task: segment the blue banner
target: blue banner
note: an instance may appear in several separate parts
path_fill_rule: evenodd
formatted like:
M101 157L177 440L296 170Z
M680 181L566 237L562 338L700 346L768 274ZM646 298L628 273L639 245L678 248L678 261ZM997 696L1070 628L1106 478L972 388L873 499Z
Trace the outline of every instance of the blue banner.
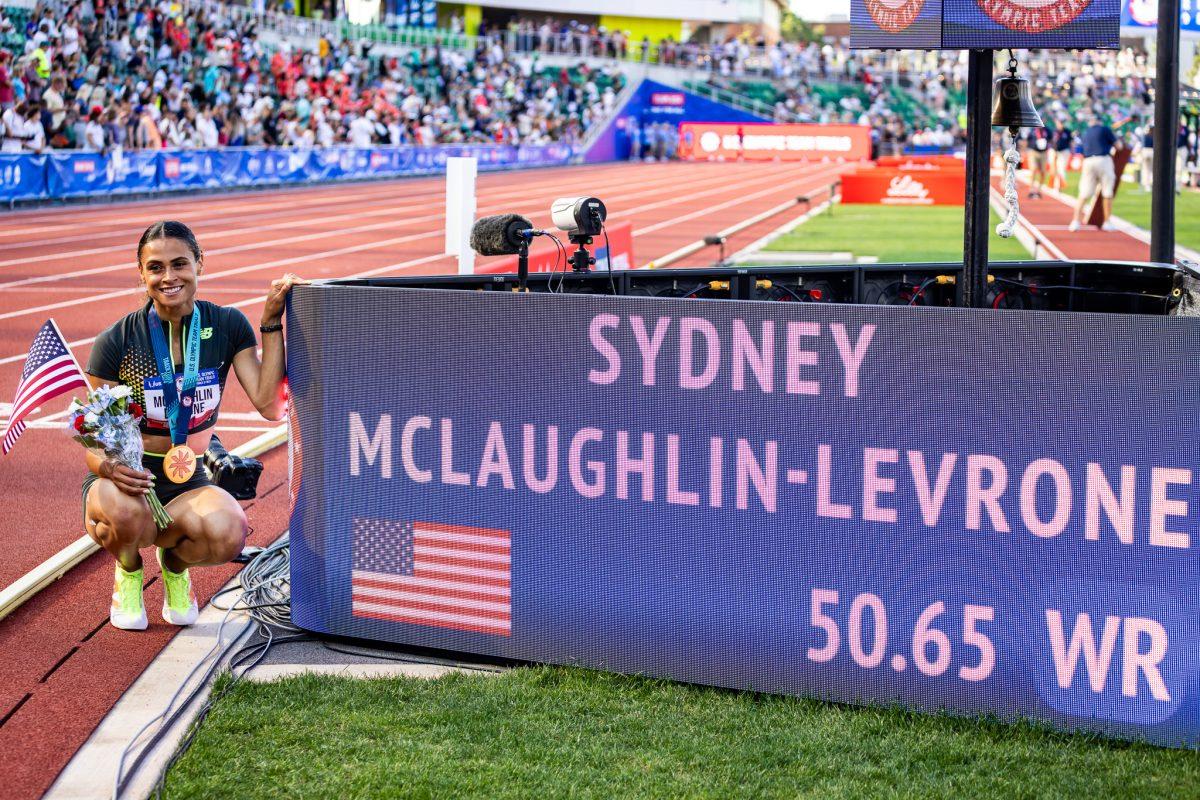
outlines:
M192 151L172 151L162 153L159 161L161 165L160 188L171 189L188 187L201 188L212 188L227 185L226 180L237 174L241 167L240 159L234 159L232 164L227 164L223 158L221 150L196 150Z
M1157 0L1122 0L1121 9L1121 24L1127 26L1157 29L1158 20L1158 5ZM1180 23L1181 31L1200 33L1200 0L1180 0Z
M111 153L91 152L50 152L47 157L47 184L50 197L62 197L147 192L154 192L159 188L158 174L160 153L143 151L116 151Z
M561 144L519 146L472 144L423 147L403 146L368 148L299 149L285 148L228 148L208 150L180 150L93 152L54 151L45 155L0 154L0 203L21 200L228 187L309 183L442 172L448 156L476 156L480 170L507 169L522 166L548 166L569 164L575 153L573 146Z
M117 151L104 156L105 173L102 191L115 194L128 193L143 193L159 191L163 188L160 179L160 166L163 153L140 151Z
M292 522L292 619L312 631L532 661L571 664L746 689L1044 720L1055 725L1171 745L1200 745L1199 493L1194 469L1200 389L1200 320L1163 317L495 293L315 286L294 289L288 327L288 371L293 401L293 458L300 480ZM364 353L383 360L364 372Z
M635 138L639 143L643 154L649 152L651 143L659 133L649 133L650 128L666 123L669 135L677 137L680 124L684 122L721 122L762 123L770 120L687 91L646 79L642 82L588 150L585 157L586 163L597 163L615 160L625 160L630 157Z
M48 156L28 154L7 154L0 154L0 202L9 203L18 200L40 199L48 197L46 160Z

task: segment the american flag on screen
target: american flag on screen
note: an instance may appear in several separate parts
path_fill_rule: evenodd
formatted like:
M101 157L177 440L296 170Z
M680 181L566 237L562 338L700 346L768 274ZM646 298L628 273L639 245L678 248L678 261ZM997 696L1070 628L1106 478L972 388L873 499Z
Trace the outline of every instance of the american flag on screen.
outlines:
M511 560L510 535L508 531L429 522L355 518L352 523L352 616L506 636L511 635Z
M86 376L71 352L53 319L44 324L36 335L26 360L1 446L4 454L8 454L26 427L23 420L31 412L44 403L75 388L89 386Z

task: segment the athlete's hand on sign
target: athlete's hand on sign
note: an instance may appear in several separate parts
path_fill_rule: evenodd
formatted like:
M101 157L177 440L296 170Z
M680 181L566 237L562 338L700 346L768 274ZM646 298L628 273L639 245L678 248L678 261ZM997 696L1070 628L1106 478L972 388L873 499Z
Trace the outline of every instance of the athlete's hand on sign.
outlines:
M151 472L131 468L114 459L107 459L99 466L99 476L110 480L124 493L135 496L140 496L149 492L153 487Z
M286 297L294 285L312 283L309 281L301 278L291 273L287 273L281 278L273 281L267 296L262 318L264 325L276 324L281 321L284 313Z

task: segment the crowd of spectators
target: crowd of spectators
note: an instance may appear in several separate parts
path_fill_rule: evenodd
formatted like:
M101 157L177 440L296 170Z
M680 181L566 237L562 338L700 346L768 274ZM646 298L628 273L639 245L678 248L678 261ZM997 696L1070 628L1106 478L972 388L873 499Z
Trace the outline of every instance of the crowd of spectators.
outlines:
M279 39L269 42L258 34L254 15L230 18L216 6L182 6L175 0L81 0L62 12L39 6L19 30L0 14L0 73L1 149L6 151L264 145L315 147L340 145L579 141L588 129L611 116L621 85L620 58L704 68L708 83L739 93L747 80L770 84L769 105L777 121L861 124L870 127L876 154L889 154L913 147L955 149L964 145L966 61L963 53L940 51L852 51L842 42L768 44L742 37L704 43L634 40L627 32L555 18L513 18L502 26L483 25L471 51L433 45L401 54L374 52L369 41L321 39L311 51ZM1131 139L1141 138L1151 116L1150 65L1145 55L1129 50L1023 54L1022 70L1034 81L1034 98L1051 128L1085 113L1128 126ZM640 153L656 159L673 157L673 132L649 126L639 131ZM550 52L580 58L573 69L541 69L539 59ZM450 16L451 33L462 33L463 18Z
M960 148L965 144L965 90L967 67L965 53L952 51L853 51L842 41L768 43L741 37L679 42L670 37L657 41L630 36L629 32L564 18L514 16L502 25L482 24L479 34L487 39L503 41L516 50L618 60L646 61L703 70L705 81L727 91L740 92L742 82L767 79L774 83L773 116L777 122L857 123L871 127L876 153L887 154L911 147ZM1052 128L1060 121L1069 128L1076 117L1086 113L1115 122L1128 121L1130 138L1141 138L1152 114L1149 89L1153 67L1145 53L1128 48L1118 51L1044 52L1022 53L1022 70L1034 80L1035 100ZM453 31L462 33L463 18L450 17ZM833 93L815 90L822 84L841 87ZM642 131L653 142L657 131Z
M474 52L431 47L398 55L373 54L370 42L321 40L309 51L285 41L269 43L258 35L253 18L241 23L216 8L184 7L172 1L82 0L57 13L49 7L36 7L21 31L0 13L0 38L13 44L0 50L0 151L41 152L47 149L177 148L257 145L270 146L324 147L342 144L531 143L580 140L588 129L611 113L624 78L614 66L596 70L583 63L572 69L542 70L534 53L510 54L501 41L481 41Z
M913 144L953 147L965 141L958 99L966 82L965 62L956 53L904 56L874 52L852 51L842 42L772 43L737 36L705 42L677 42L671 36L658 41L630 36L628 32L574 20L514 16L505 25L482 25L478 34L485 39L502 42L518 51L606 59L643 61L701 70L707 83L738 93L741 80L770 80L778 89L771 103L775 121L861 124L871 126L877 147L884 152ZM923 110L920 127L897 107L890 86L899 84L919 97ZM832 97L813 91L816 84L831 84L855 88ZM451 16L450 25L453 33L463 33L461 17ZM652 142L658 135L653 131L645 131Z
M697 40L679 41L669 36L653 42L648 35L638 39L626 31L609 29L602 25L551 17L535 18L515 16L502 25L490 24L485 20L479 24L478 36L501 39L516 50L540 53L649 62L680 67L703 67L726 77L754 74L783 78L802 73L820 74L824 78L840 67L833 59L846 53L846 49L833 46L778 42L769 46L764 39L751 39L745 36L727 37L701 41ZM463 33L463 18L453 14L449 19L450 32Z

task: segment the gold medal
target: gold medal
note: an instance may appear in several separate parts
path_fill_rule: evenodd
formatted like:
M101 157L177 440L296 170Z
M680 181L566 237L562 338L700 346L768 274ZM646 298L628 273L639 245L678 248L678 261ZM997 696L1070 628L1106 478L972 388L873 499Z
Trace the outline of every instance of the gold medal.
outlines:
M195 453L187 446L187 444L172 446L164 458L163 470L171 482L182 485L192 478L195 473L197 465L197 459Z

